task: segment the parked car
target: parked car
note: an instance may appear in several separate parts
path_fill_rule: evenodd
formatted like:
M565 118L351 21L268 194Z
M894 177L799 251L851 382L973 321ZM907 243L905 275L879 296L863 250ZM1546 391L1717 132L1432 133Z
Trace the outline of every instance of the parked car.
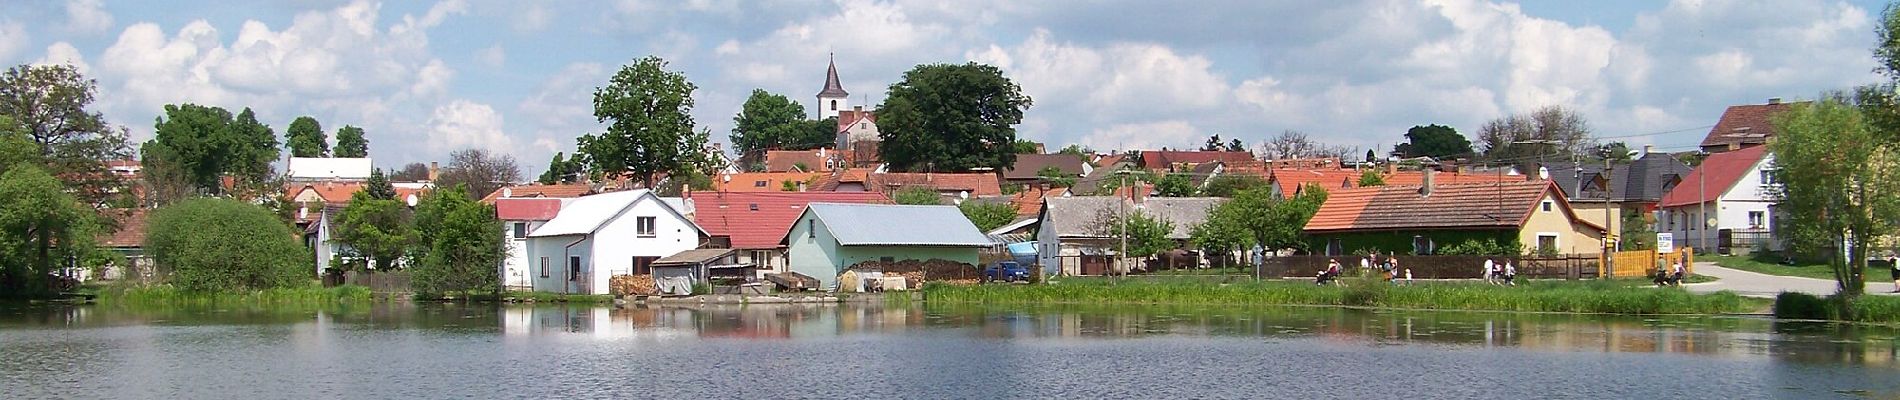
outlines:
M986 282L997 281L1012 282L1029 280L1029 270L1016 261L999 261L983 269L982 280Z

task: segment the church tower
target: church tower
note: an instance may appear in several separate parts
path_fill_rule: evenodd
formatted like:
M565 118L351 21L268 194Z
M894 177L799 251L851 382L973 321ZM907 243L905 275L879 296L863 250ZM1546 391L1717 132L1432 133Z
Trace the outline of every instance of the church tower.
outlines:
M835 55L833 55L827 70L826 80L823 89L816 96L819 101L819 111L816 115L818 119L834 118L839 116L841 110L850 110L848 99L849 94L841 86L835 64Z

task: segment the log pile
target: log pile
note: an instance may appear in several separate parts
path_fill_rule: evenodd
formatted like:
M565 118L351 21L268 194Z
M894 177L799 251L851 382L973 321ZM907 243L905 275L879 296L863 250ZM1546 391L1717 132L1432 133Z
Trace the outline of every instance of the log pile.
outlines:
M951 283L966 282L973 284L980 279L980 271L975 265L940 259L932 259L927 261L913 260L904 260L887 263L879 261L864 261L851 266L846 270L865 271L876 271L904 276L909 287L916 288L927 282L947 282Z
M617 296L636 295L641 295L650 296L658 294L655 282L651 275L615 275L610 278L609 286L612 294Z

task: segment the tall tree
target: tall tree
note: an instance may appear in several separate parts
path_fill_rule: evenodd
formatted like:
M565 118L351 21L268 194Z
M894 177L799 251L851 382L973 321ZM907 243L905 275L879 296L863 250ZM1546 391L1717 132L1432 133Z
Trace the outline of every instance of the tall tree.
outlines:
M1209 179L1202 191L1203 196L1230 198L1244 191L1268 185L1266 181L1258 175L1246 174L1222 174Z
M1005 225L1015 220L1017 210L1014 206L1007 202L971 201L965 201L958 205L959 210L976 226L979 231L985 232Z
M396 193L392 183L385 175L380 168L372 170L371 175L366 179L364 192L369 198L379 200L396 200Z
M904 74L902 79L889 87L885 101L878 111L881 142L878 150L883 161L900 170L962 171L984 167L1001 169L1014 163L1016 157L1011 148L1016 139L1015 125L1021 122L1024 112L1033 101L997 67L972 62L960 65L940 64L919 65Z
M408 182L414 182L425 181L429 179L429 167L423 163L417 162L414 162L403 165L405 166L392 174L388 177L393 181Z
M461 184L468 188L467 194L473 198L479 199L504 186L520 182L522 178L517 164L512 155L491 153L483 149L465 149L451 153L449 165L442 169L436 183L437 187L453 187Z
M1845 244L1850 245L1831 259L1840 295L1851 297L1863 294L1865 282L1863 275L1877 238L1893 232L1900 223L1900 146L1883 141L1855 107L1835 95L1815 102L1796 105L1773 119L1777 135L1768 148L1776 166L1770 173L1779 185L1768 186L1777 199L1779 217L1788 219L1783 225L1793 249L1811 254Z
M1442 125L1433 124L1431 125L1419 125L1409 128L1405 135L1407 142L1396 145L1394 151L1404 158L1420 157L1421 156L1442 159L1474 155L1471 142L1453 128Z
M38 161L48 173L61 178L63 184L86 204L124 204L132 190L125 190L127 184L106 170L105 161L129 159L131 154L125 129L107 124L102 114L89 109L95 99L96 83L70 65L20 65L0 73L0 116L12 120L1 128L14 131L37 145Z
M147 163L146 170L155 176L172 176L187 182L197 191L205 193L225 193L225 187L219 182L222 177L229 175L242 182L260 182L269 179L269 165L276 157L276 143L269 129L251 117L248 109L236 117L223 108L184 104L165 106L165 114L156 122L154 138L141 146L142 159Z
M336 238L370 259L377 270L389 270L397 267L396 262L409 252L416 239L417 234L412 223L413 214L402 201L391 199L377 199L366 190L355 194L337 220Z
M61 182L34 164L19 164L0 174L0 297L36 297L54 294L59 288L49 286L48 277L69 260L85 259L87 254L94 251L93 238L100 228L95 212L66 192Z
M1517 114L1489 121L1480 128L1478 138L1485 157L1492 160L1522 164L1546 160L1559 160L1574 154L1583 154L1595 148L1595 143L1587 120L1579 113L1561 106L1547 106L1525 114Z
M1175 226L1170 222L1138 210L1119 215L1113 209L1106 209L1097 216L1097 220L1093 225L1097 227L1098 234L1113 238L1121 238L1125 240L1127 252L1126 256L1136 258L1146 258L1174 248L1176 244L1168 238Z
M1207 141L1201 149L1203 151L1222 151L1224 147L1219 134L1214 134L1207 138Z
M1041 144L1033 141L1018 139L1011 144L1011 152L1015 154L1041 154Z
M1308 138L1306 133L1294 130L1286 130L1265 143L1265 157L1276 160L1312 157L1314 153L1320 149L1321 145Z
M545 184L569 183L578 182L585 173L585 166L576 159L564 159L563 153L557 153L550 161L547 170L538 178L538 182Z
M658 173L695 167L690 164L697 154L704 154L703 142L695 144L689 138L705 136L694 131L694 122L690 114L694 103L692 92L697 89L682 73L666 70L667 62L657 57L649 56L622 67L605 86L597 89L593 94L594 112L598 122L607 124L606 132L579 137L579 154L592 172L608 177L634 177L649 188L653 186Z
M292 121L286 132L285 143L290 150L293 157L301 157L308 158L329 156L329 148L328 139L320 124L315 118L308 116L300 116Z
M1234 138L1226 145L1225 151L1234 152L1240 152L1247 151L1245 146L1242 140L1238 138Z
M1160 176L1153 181L1154 187L1156 192L1156 196L1163 197L1184 197L1193 196L1197 191L1188 175L1180 173L1172 173Z
M432 193L423 199L416 212L416 225L421 253L417 258L420 262L412 271L412 288L428 297L454 292L473 293L494 293L500 290L499 274L496 267L506 257L508 250L501 236L494 233L502 230L502 223L497 219L493 206L482 204L472 199L463 186L457 186Z
M823 124L808 120L804 107L785 96L755 88L744 103L740 112L733 119L734 124L729 138L735 150L746 160L761 160L765 151L773 149L792 150L811 149L833 145L835 141L836 120L831 118L829 126L814 126Z
M337 131L336 137L337 143L334 156L340 158L364 158L369 156L368 149L369 143L365 136L365 132L361 128L350 125L346 125Z

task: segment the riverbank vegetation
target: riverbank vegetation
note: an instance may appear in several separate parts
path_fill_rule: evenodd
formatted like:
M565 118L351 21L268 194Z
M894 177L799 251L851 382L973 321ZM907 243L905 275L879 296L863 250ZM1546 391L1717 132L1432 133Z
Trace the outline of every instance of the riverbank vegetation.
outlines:
M322 307L341 304L371 303L372 295L368 287L349 285L325 288L318 285L313 281L307 281L304 285L243 291L213 291L191 290L172 285L136 286L131 285L98 287L93 290L99 304L106 306L176 306L181 307L204 306L264 306L297 308L302 307Z
M1773 311L1776 318L1789 319L1833 320L1878 323L1900 323L1900 297L1892 296L1833 296L1823 297L1802 293L1791 293L1783 292L1775 300Z
M297 288L307 284L311 271L310 252L296 239L295 232L268 210L260 206L226 198L194 198L156 209L149 222L146 248L152 253L159 268L171 272L169 283L179 290L197 292L215 291L241 293L284 288Z
M1395 286L1372 280L1348 280L1347 286L1318 286L1302 281L1277 281L1220 283L1183 279L1134 279L1122 280L1069 278L1049 285L996 285L962 286L931 284L924 288L929 302L1016 304L1169 304L1192 305L1311 305L1419 309L1632 314L1715 314L1753 311L1766 304L1730 293L1695 294L1679 289L1659 289L1622 281L1535 281L1516 286L1499 286L1477 283L1422 282L1413 286Z

